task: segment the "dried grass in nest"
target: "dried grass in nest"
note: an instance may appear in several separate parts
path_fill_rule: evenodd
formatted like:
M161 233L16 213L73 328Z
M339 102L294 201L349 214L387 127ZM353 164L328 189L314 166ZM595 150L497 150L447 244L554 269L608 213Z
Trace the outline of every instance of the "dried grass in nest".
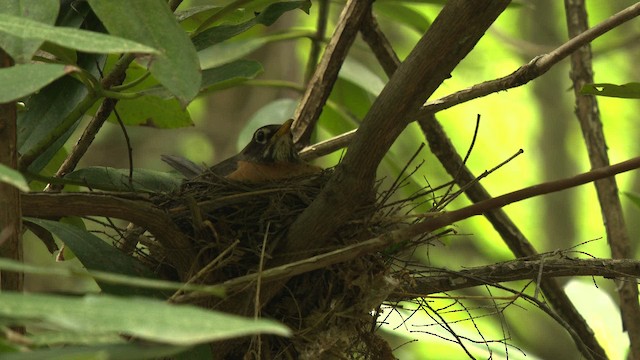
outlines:
M260 262L262 245L266 243L264 268L268 268L271 261L281 255L279 250L285 240L287 230L295 220L311 203L320 192L333 172L330 169L316 176L264 184L241 184L210 174L185 182L177 193L156 197L155 202L166 210L181 230L189 236L198 256L194 261L193 274L231 247L229 254L215 265L200 282L210 284L219 283L232 278L256 272ZM292 356L296 358L323 358L328 355L344 358L392 358L387 344L370 331L375 328L375 319L370 315L398 285L391 273L391 260L383 254L372 254L292 278L281 293L261 310L261 316L278 319L293 329L296 335L291 339L272 338L262 345L262 354L268 357ZM405 225L403 218L389 217L390 210L380 203L373 201L356 210L353 215L335 234L323 252L336 249L371 238ZM155 249L149 257L155 268L160 268L168 249ZM378 201L388 201L388 193L377 196ZM298 254L303 259L317 254ZM216 307L208 302L207 307Z

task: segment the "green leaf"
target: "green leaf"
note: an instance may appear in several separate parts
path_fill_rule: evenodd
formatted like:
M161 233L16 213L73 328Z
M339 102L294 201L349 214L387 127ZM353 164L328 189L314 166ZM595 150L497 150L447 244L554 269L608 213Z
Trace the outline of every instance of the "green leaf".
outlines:
M0 86L0 103L4 103L20 99L39 90L61 77L78 69L74 67L66 65L56 64L24 64L0 69L0 84L10 84L10 86Z
M640 208L640 195L635 193L629 192L624 192L624 194L639 210Z
M125 125L144 126L166 129L193 126L193 122L188 111L182 107L178 100L174 98L165 99L155 96L147 95L131 100L122 100L117 103L116 108ZM116 121L115 114L111 114L108 121Z
M40 226L55 235L68 246L87 269L146 278L154 279L155 275L136 259L125 254L91 233L87 231L65 223L41 219L29 218L28 221ZM98 281L98 284L103 291L107 293L121 295L135 295L164 298L163 294L158 291L145 288L136 288Z
M403 24L414 30L419 34L424 34L430 25L431 23L427 17L422 13L411 7L406 5L401 2L380 2L376 1L374 4L374 9L378 15L379 14L391 20L394 24Z
M28 169L32 173L40 173L49 163L60 150L74 131L84 111L79 111L83 102L89 95L87 88L80 82L73 78L67 76L55 81L38 92L30 96L26 103L26 111L18 112L18 143L19 153L24 154L32 153L45 139L54 136L57 140L41 153ZM87 17L86 13L90 10L85 2L73 3L73 7L64 1L58 23L61 27L74 27L83 24L91 29L97 28L99 21L94 17ZM77 65L97 78L101 75L98 69L103 67L105 55L80 53L77 56ZM73 113L77 114L76 122L69 126L63 122ZM58 127L67 129L60 135L55 137Z
M7 354L2 354L2 360L40 360L44 359L51 360L133 360L148 359L167 358L175 355L181 352L185 351L186 347L178 346L150 344L129 343L127 344L118 344L87 346L71 346L62 348L44 349L40 349L32 351Z
M72 180L84 183L93 188L104 190L130 192L148 192L153 193L172 192L179 188L182 178L169 173L145 169L134 169L133 174L133 180L129 182L129 169L118 169L107 167L88 167L77 170L66 175L65 179Z
M263 46L271 41L273 41L271 37L266 36L264 37L255 37L244 40L226 42L217 44L209 47L198 52L199 61L203 70L221 66L244 57Z
M0 33L4 33L12 35L21 39L34 40L44 40L65 47L91 53L107 53L130 52L156 54L158 51L151 47L132 41L95 32L64 27L56 27L19 17L4 14L0 14Z
M259 62L251 60L237 60L233 62L202 71L202 83L200 93L220 90L232 87L240 84L261 74L264 70L262 66ZM154 87L141 92L148 95L153 95L163 97L167 97L167 92L162 88L158 87Z
M203 81L201 91L213 91L228 88L240 84L261 74L264 70L262 66L259 62L251 60L238 60L227 64L206 70L203 73Z
M268 333L283 336L289 336L291 331L284 326L272 320L255 320L208 310L189 305L172 305L160 300L130 297L123 298L105 295L96 296L90 295L80 298L72 298L60 296L35 294L21 294L3 291L0 295L0 316L22 322L37 319L60 328L91 333L119 333L139 339L175 345L190 345L261 333Z
M246 31L257 24L268 26L272 25L280 16L286 12L296 9L301 9L308 14L312 2L308 1L292 1L275 3L270 5L262 11L257 14L254 18L243 23L235 25L223 25L214 27L204 31L193 38L193 42L197 50L201 50L215 44L219 43L239 34Z
M151 289L169 291L172 293L180 290L184 292L198 292L223 298L226 294L223 285L211 285L189 284L165 280L160 280L133 276L95 270L80 271L73 267L59 267L43 266L27 264L9 259L0 258L0 270L29 274L44 275L60 277L83 278L90 278L99 282ZM34 230L35 223L29 219L26 222L31 230Z
M185 32L176 21L175 17L168 7L166 1L160 0L89 0L89 4L111 34L121 36L159 49L160 53L150 62L150 71L158 81L180 100L183 105L188 104L198 93L201 81L200 67L195 49L191 41Z
M21 173L5 165L0 163L0 182L9 184L15 187L24 192L29 192L30 189L28 183Z
M0 13L33 20L50 25L54 25L59 8L59 0L4 0L0 9ZM14 60L17 63L27 63L42 44L44 40L34 39L27 39L14 36L4 33L0 33L0 48L4 49Z
M361 63L348 57L343 64L339 73L339 77L346 80L363 89L373 96L377 96L382 90L386 83L377 75Z
M205 21L225 7L213 5L204 5L202 6L197 6L181 11L175 12L177 21L181 23L182 27L189 31L195 30ZM236 23L240 21L244 18L246 13L244 9L237 9L228 13L224 17L224 21L227 22Z
M583 86L580 92L584 94L622 98L631 98L640 99L640 83L633 82L622 85L618 85L606 83L588 84Z

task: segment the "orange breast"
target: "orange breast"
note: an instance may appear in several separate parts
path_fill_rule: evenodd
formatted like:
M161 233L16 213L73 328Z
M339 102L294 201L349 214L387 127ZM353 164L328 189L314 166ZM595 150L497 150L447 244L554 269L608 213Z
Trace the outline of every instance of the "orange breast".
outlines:
M319 167L305 163L273 163L267 164L242 161L238 161L236 170L225 177L236 181L251 182L265 182L319 173L323 170Z

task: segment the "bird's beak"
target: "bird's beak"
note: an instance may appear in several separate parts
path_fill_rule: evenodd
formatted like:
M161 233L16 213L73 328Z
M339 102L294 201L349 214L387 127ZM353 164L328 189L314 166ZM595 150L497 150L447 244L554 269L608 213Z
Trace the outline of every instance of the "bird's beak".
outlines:
M275 140L280 138L286 135L290 134L292 125L293 123L293 119L289 119L281 125L281 126L274 135L273 138Z

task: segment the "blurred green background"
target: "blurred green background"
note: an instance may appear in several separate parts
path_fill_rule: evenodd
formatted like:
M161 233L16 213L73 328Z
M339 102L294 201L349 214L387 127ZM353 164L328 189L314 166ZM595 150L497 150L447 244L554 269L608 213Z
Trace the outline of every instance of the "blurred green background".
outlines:
M465 154L472 138L478 113L481 117L478 138L467 164L478 175L523 149L524 153L481 182L492 195L499 195L541 182L558 179L589 170L588 157L574 113L568 60L564 60L544 75L527 85L468 102L436 114L460 153ZM289 12L268 29L258 25L235 41L258 36L287 40L272 41L247 56L262 63L265 73L245 85L214 92L195 101L187 107L195 125L187 128L165 130L148 127L131 127L127 129L133 145L134 166L169 171L160 160L160 154L180 155L210 165L238 152L261 123L280 123L292 114L301 93L280 82L285 81L302 88L310 44L309 38L296 36L295 31L314 29L319 6L314 2L309 16L300 11ZM485 289L474 289L448 294L467 298L433 298L427 303L448 321L462 320L451 325L460 334L482 342L479 332L489 341L509 338L510 348L498 343L467 345L477 357L514 358L569 359L580 358L573 343L563 329L542 312L521 300L507 307L503 314L496 314L496 307L507 305L508 300L490 300ZM504 12L477 46L436 92L432 100L481 82L507 75L538 55L549 52L568 39L561 0L521 1ZM575 247L577 257L610 257L594 188L589 185L511 205L504 208L540 253ZM366 44L359 38L353 46L313 138L316 142L355 128L387 79ZM428 265L456 269L489 264L514 258L487 221L479 217L455 224L457 234L446 237L432 247L417 251L412 258ZM386 334L400 359L440 359L465 357L464 353L450 338L425 305L405 304L406 311L387 310ZM624 359L627 347L616 307L613 283L605 279L560 279L612 359ZM593 41L595 81L619 84L640 80L640 24L636 19ZM373 6L379 22L402 60L440 10L439 1L377 1ZM612 164L640 154L639 125L640 102L632 100L598 97ZM128 167L126 143L118 124L109 123L84 158L82 166ZM379 177L393 179L425 138L415 123L400 136L379 168ZM411 194L419 187L440 185L450 180L437 161L425 147L417 159L426 161L399 196ZM589 23L594 25L636 1L589 1ZM622 196L626 219L632 241L638 240L640 211ZM620 192L640 192L638 171L617 176ZM54 261L38 241L28 240L27 261ZM44 278L28 277L28 289L72 288L78 285L53 283ZM343 2L329 2L330 12L327 37L331 34ZM329 168L339 162L340 151L317 160L318 164ZM447 209L451 210L470 204L462 196ZM184 2L180 9L211 2L194 0ZM478 331L468 319L473 313ZM508 294L493 290L490 295L501 296ZM517 290L524 284L508 284Z

